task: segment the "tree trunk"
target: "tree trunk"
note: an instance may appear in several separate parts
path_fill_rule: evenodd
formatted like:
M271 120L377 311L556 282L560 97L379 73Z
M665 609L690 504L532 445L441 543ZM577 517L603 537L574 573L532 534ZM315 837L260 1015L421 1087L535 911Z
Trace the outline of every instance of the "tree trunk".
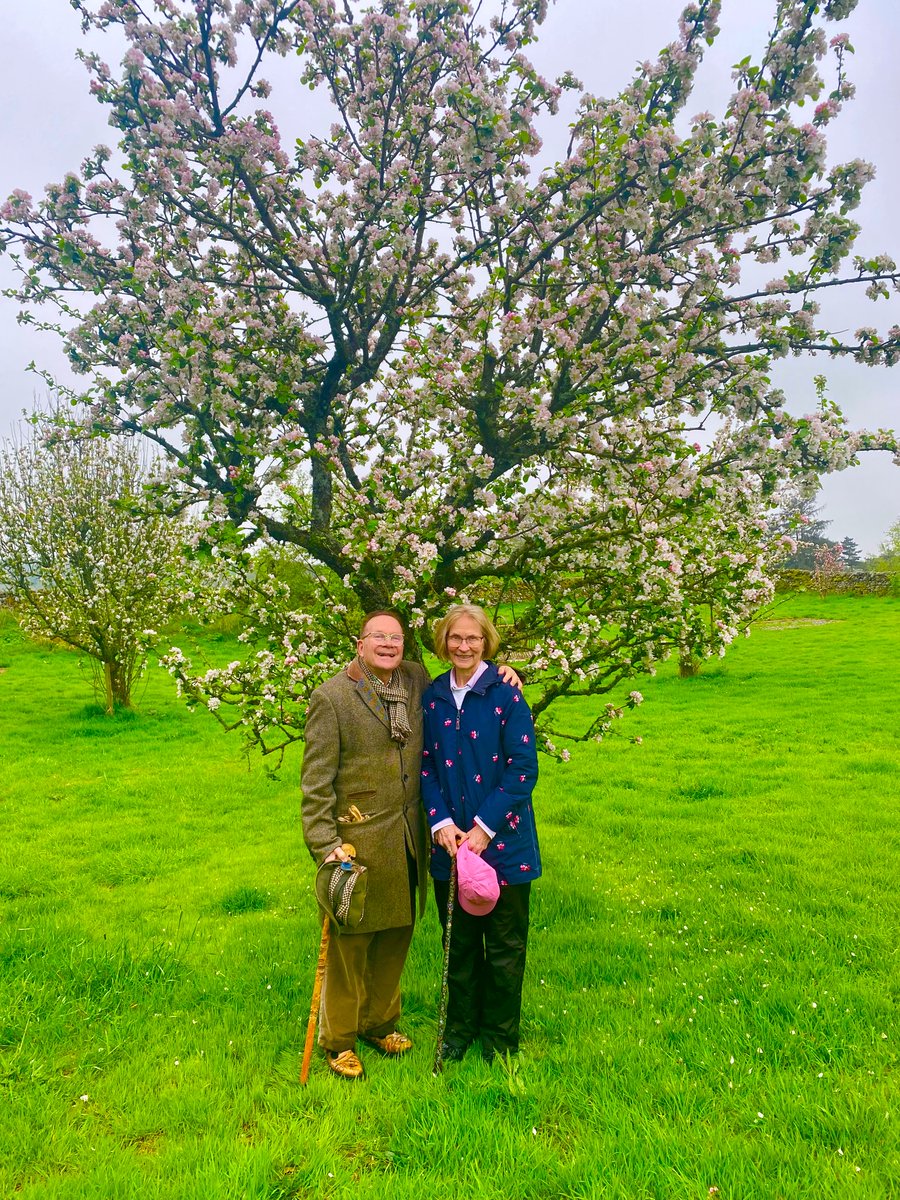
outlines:
M684 678L694 677L699 674L702 664L702 660L693 655L690 651L685 650L680 653L679 664L679 677Z
M129 671L127 667L119 662L103 662L105 691L105 710L108 715L113 715L117 708L131 708Z

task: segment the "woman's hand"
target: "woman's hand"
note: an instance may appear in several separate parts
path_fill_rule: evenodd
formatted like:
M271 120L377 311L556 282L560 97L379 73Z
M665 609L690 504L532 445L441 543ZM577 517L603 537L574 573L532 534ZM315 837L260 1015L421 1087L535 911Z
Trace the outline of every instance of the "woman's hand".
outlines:
M453 823L443 827L433 834L433 841L447 852L451 858L455 858L459 843L467 838L465 833Z
M468 833L466 839L470 850L480 856L489 845L491 841L490 836L476 823Z
M498 665L497 670L503 682L508 684L521 690L522 686L522 681L517 673L509 664L504 663Z

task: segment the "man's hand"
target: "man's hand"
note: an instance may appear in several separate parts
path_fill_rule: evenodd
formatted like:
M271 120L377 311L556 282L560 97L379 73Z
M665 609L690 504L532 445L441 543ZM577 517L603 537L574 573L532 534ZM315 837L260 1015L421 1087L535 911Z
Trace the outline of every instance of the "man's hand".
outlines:
M480 856L486 848L490 845L491 839L489 835L476 822L465 837L470 850Z
M342 846L337 846L323 861L323 863L329 863L334 861L338 861L342 862L346 861L350 861L350 857L344 850Z
M514 669L509 664L503 663L498 666L498 673L504 682L514 687L522 689L522 681Z
M433 834L433 839L436 844L440 846L449 854L451 858L455 858L458 846L460 842L466 839L465 833L453 823L443 827Z

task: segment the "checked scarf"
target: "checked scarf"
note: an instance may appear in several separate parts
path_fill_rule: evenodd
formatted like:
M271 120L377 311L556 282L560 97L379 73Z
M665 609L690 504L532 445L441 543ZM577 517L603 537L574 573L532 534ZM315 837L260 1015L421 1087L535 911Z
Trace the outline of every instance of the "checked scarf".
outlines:
M412 734L408 716L408 708L409 692L400 684L398 675L395 671L388 682L384 682L372 673L365 662L359 657L360 667L374 691L386 708L390 722L391 738L404 746Z

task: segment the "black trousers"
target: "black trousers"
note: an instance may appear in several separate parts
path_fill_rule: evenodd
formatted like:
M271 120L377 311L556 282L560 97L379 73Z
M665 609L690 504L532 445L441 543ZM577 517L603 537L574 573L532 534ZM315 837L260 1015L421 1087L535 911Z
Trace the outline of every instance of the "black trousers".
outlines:
M445 1037L448 1042L467 1045L480 1035L484 1051L516 1053L519 1046L521 999L526 957L529 918L530 882L501 888L497 904L489 915L475 917L465 911L456 900L454 904L450 944L448 1010ZM433 880L440 918L445 938L450 881Z

